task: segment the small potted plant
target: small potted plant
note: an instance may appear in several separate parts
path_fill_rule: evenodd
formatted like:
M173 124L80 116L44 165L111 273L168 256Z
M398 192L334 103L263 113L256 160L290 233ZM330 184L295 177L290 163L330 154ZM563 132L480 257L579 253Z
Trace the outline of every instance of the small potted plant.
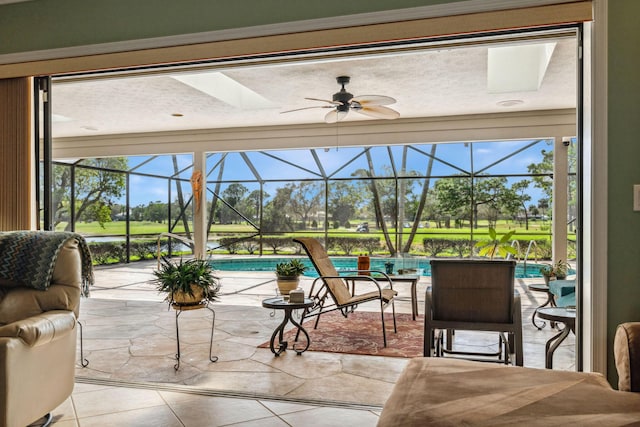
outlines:
M562 260L558 260L558 261L552 264L545 264L539 269L544 278L546 284L548 284L550 280L565 280L569 269L568 263Z
M174 263L163 257L162 262L158 269L153 272L155 278L154 282L159 291L167 294L166 299L170 304L181 305L196 305L211 301L216 301L221 287L219 278L214 275L213 267L208 261L198 258L190 259L184 262L182 258L178 263Z
M307 267L298 259L292 259L287 262L277 263L276 266L277 284L281 295L288 295L290 291L296 289L298 286L299 280L299 276L304 273Z

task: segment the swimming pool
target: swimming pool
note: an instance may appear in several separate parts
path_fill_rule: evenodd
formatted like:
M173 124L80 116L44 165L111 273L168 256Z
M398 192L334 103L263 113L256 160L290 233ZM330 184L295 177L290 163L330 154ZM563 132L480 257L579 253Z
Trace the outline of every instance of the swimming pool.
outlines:
M215 259L212 262L215 269L222 271L255 271L259 272L274 271L277 263L285 262L292 259L285 257L280 258L276 257L257 258L251 258ZM540 270L541 264L533 262L526 262L526 268L524 263L519 262L516 267L516 278L538 278L542 277ZM345 270L353 270L357 269L357 257L330 257L338 271ZM416 268L422 276L430 276L430 268L429 259L425 258L411 258L407 259L412 263L411 268ZM385 263L390 260L397 263L398 259L388 258L381 258L371 257L371 270L385 271ZM308 277L317 277L317 274L310 260L305 257L299 257L300 261L308 268L304 275ZM394 273L397 269L401 266L395 266Z

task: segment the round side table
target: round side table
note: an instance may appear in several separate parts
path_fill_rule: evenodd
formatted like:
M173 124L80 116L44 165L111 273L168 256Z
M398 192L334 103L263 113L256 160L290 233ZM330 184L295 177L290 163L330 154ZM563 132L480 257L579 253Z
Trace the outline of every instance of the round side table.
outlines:
M299 356L308 349L310 342L310 338L307 332L302 325L295 321L292 315L293 310L310 308L313 304L313 299L305 298L303 303L291 303L285 300L281 297L276 297L262 300L263 307L275 310L284 310L284 319L273 332L270 341L270 348L276 357L277 357L288 348L288 342L283 340L284 329L288 322L290 322L299 329L296 338L301 331L306 339L306 345L302 348L296 348L297 341L292 344L292 348ZM276 336L278 336L278 349L274 347Z
M563 323L565 326L560 332L549 339L545 346L545 350L546 354L545 358L545 368L552 369L553 359L553 355L558 346L564 341L571 331L575 334L575 324L576 314L575 310L569 310L563 307L546 307L538 309L538 316L544 319L555 322Z
M547 296L547 300L541 305L536 308L533 313L531 319L534 326L540 331L546 324L543 320L540 327L536 322L536 316L539 309L547 306L548 305L551 307L556 307L555 302L554 295L550 292L550 288L547 284L540 283L528 285L528 289L533 292L545 292ZM551 322L551 327L553 327L555 323Z

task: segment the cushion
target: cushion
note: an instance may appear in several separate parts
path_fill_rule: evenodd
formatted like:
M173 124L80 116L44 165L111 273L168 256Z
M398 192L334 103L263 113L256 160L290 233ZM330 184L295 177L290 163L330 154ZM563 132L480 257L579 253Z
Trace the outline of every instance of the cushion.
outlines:
M604 377L596 373L575 372L519 367L446 358L415 358L410 360L396 383L379 419L378 427L466 426L472 425L493 426L528 426L640 425L640 394L620 392L612 389Z
M556 298L559 298L563 296L575 293L575 280L554 280L549 282L549 289L551 293L555 295Z

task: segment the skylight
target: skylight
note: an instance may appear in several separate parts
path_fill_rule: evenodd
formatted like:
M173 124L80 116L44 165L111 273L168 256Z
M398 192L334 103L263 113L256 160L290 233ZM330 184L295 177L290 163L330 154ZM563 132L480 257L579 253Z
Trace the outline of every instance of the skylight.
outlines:
M181 82L230 105L245 110L272 108L276 107L276 105L261 95L257 93L233 79L220 72L203 72L203 73L180 75L173 75L172 78Z
M531 91L536 91L540 88L556 44L550 43L488 48L488 61L487 84L489 93L501 93Z

